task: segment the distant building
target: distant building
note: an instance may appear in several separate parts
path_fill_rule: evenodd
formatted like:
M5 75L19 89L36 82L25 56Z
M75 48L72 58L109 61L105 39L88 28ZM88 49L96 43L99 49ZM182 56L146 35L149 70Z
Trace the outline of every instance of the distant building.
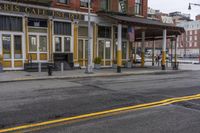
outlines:
M176 11L178 12L173 12L169 13L169 16L173 18L175 24L177 24L182 22L193 21L191 20L191 16L192 15L183 13Z
M179 37L178 42L178 54L181 56L194 57L198 57L200 50L200 20L198 20L194 21L182 22L177 25L178 26L184 27L184 28L186 32ZM199 17L198 15L197 18Z

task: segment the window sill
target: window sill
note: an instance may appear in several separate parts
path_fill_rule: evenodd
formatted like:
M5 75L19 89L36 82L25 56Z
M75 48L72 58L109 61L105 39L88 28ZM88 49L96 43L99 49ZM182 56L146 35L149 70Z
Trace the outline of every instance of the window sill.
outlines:
M88 7L80 7L80 9L82 9L86 10L87 9L88 11ZM93 10L93 8L90 8L90 10Z

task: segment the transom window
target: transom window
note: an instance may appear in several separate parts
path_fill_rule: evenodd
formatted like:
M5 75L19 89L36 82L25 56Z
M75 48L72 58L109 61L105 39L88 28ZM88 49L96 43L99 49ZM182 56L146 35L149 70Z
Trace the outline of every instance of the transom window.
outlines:
M57 0L58 3L67 4L71 3L70 2L70 0Z
M98 29L98 37L101 38L111 38L111 27L103 26L99 26Z
M135 0L135 14L138 15L142 15L142 0Z

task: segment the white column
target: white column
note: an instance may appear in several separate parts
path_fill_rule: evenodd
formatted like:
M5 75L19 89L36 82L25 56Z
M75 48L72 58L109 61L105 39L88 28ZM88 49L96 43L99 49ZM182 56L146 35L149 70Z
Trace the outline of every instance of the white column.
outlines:
M122 58L122 51L121 53L122 45L122 24L118 24L118 37L117 52L117 72L120 73L121 72Z
M92 43L92 33L94 32L91 32L91 15L90 17L91 13L91 8L90 10L91 6L91 0L88 0L88 64L86 69L86 73L93 73L93 65L92 60L93 62L92 51L93 48Z
M162 50L162 70L165 70L166 69L166 65L165 67L166 63L166 49L167 35L167 31L165 28L163 31L163 37Z

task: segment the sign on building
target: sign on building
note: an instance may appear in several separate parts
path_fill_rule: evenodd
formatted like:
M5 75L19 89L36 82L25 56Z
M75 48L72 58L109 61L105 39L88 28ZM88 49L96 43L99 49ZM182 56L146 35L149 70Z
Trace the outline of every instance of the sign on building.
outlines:
M163 23L172 24L174 24L172 17L165 16L161 16L161 19Z

